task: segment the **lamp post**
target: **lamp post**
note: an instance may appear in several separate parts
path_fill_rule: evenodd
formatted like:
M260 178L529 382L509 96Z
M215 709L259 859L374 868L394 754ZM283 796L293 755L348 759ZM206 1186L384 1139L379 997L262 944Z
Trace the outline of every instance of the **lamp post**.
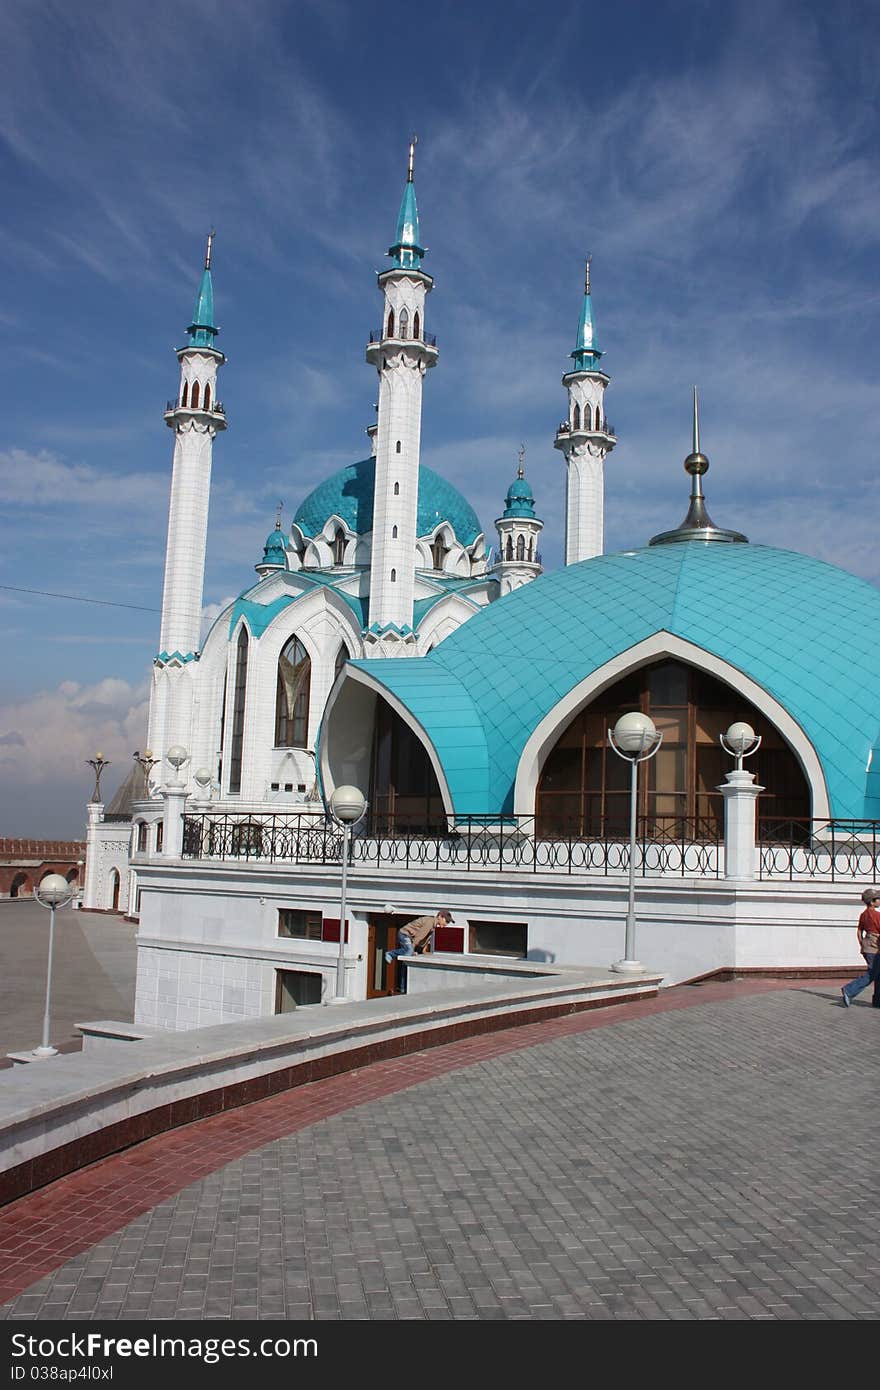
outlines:
M351 831L363 818L367 809L367 802L362 792L355 786L340 786L331 794L329 808L332 818L343 827L343 842L341 884L341 906L339 946L334 1003L346 1002L345 959L347 871Z
M743 769L743 759L756 753L762 740L747 722L737 721L718 737L721 746L736 759L735 768L727 773L725 782L718 788L724 798L725 810L724 838L725 842L725 878L752 879L756 873L756 814L757 798L764 788L756 784L755 775Z
M105 768L110 765L110 760L105 760L101 752L97 752L93 759L86 760L86 764L91 767L95 776L95 787L91 799L91 803L100 804L102 803L100 784L101 776Z
M35 889L34 895L39 903L50 910L50 924L45 1003L41 1044L31 1052L34 1058L42 1060L57 1055L57 1050L49 1044L51 991L54 944L55 910L69 902L73 895L72 887L61 874L48 874Z
M189 751L181 745L172 745L166 752L165 759L172 770L172 775L167 781L163 789L164 810L163 853L165 857L178 858L182 856L184 832L184 811L186 800L188 795L181 776L181 769L190 759Z
M132 756L141 768L143 776L142 800L150 800L150 779L153 769L160 760L153 757L152 751L148 749L141 754L137 749Z
M621 716L608 734L610 746L620 756L631 764L630 845L628 873L628 903L626 923L624 958L612 964L611 968L620 973L640 973L644 968L635 955L635 894L634 889L637 812L637 771L639 763L647 761L658 752L663 737L649 717L638 712L631 712Z

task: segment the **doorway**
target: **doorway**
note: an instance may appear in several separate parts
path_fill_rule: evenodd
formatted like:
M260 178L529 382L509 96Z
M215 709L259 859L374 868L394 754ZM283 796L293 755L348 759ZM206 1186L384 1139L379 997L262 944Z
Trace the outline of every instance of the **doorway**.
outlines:
M368 929L367 978L367 998L383 997L396 993L401 969L397 960L386 962L385 951L395 949L397 945L397 930L407 919L398 915L370 913Z

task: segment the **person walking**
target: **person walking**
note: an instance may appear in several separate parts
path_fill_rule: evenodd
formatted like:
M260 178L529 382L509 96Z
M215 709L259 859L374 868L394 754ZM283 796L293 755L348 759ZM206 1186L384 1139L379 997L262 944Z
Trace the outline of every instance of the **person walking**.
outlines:
M400 927L397 934L398 945L396 950L387 950L384 957L388 963L416 954L430 951L435 930L446 925L454 919L449 909L440 909L433 916L427 915L414 919ZM401 987L398 992L406 992Z
M865 908L859 919L857 930L859 947L866 964L866 970L859 976L841 988L842 1006L849 1009L854 998L870 984L874 985L872 1006L880 1009L880 888L868 888L861 895Z

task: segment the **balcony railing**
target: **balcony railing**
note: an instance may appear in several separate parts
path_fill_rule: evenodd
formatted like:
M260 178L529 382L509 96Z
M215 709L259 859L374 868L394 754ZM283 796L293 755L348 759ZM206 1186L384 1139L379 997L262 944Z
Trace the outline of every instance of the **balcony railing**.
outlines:
M181 409L191 410L200 412L225 416L225 409L221 401L214 402L208 407L184 405L177 399L169 399L166 404L166 413Z
M759 878L764 879L822 879L829 882L874 883L880 875L880 821L787 819L766 817L758 820Z
M627 875L629 866L629 833L596 835L562 827L536 832L534 817L465 817L439 824L357 833L352 837L351 865L401 870L470 871L499 870L522 873L591 874L614 877ZM329 865L341 863L342 832L332 820L301 814L242 814L205 812L184 817L183 858L194 860L233 860L240 863ZM673 816L640 820L636 847L636 872L641 876L720 877L723 866L722 843L716 819Z
M614 427L605 419L601 423L601 428L597 429L590 425L579 426L575 430L568 419L559 423L557 431L558 434L577 433L600 433L616 439Z
M436 347L437 341L436 334L422 333L418 338L408 332L388 335L388 341L408 341L421 342L431 347ZM387 338L383 329L370 330L369 337L369 344L379 344Z

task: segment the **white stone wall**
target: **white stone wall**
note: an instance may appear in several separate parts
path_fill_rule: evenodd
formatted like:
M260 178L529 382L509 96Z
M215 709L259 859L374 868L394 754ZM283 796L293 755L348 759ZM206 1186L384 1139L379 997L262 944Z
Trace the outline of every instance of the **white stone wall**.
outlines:
M119 874L118 912L124 913L128 910L130 866L129 868L131 832L129 822L106 822L90 818L87 834L86 862L82 908L96 910L112 910L113 894L113 871Z
M318 971L324 976L324 999L333 996L338 945L277 938L278 906L314 907L330 917L338 917L339 866L253 865L149 865L141 868L142 903L138 982L137 1022L176 1028L198 1026L193 1014L207 1022L274 1012L274 972L280 968ZM852 885L813 881L800 883L670 877L636 880L636 954L647 968L663 972L666 985L726 968L859 967L860 960L854 927L859 903ZM529 960L550 964L606 967L623 955L627 892L625 875L614 879L563 873L429 871L392 866L377 870L356 865L349 879L349 907L352 917L348 994L365 998L368 915L391 907L405 919L449 905L459 926L470 920L527 923ZM209 982L202 959L212 953L236 963L211 966ZM175 956L162 967L161 1006L157 955ZM202 981L210 984L210 998L201 1003Z

